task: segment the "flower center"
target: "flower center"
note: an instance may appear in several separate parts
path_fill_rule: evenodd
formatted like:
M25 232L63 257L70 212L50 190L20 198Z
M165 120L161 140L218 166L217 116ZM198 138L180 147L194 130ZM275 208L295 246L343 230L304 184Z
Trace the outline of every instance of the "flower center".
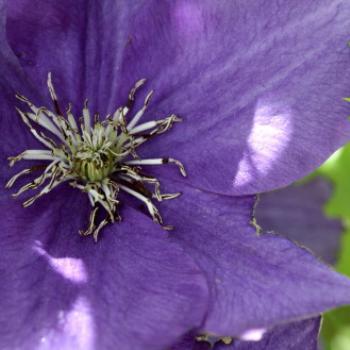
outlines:
M175 122L181 122L180 118L173 114L163 119L138 124L147 108L153 94L153 90L148 93L140 110L127 123L126 118L133 107L136 93L145 83L145 79L139 80L130 92L125 106L121 106L111 115L109 115L101 122L97 113L92 120L86 99L79 123L72 113L70 104L64 115L61 110L49 72L48 81L48 87L55 109L54 113L43 106L39 108L22 95L15 96L21 101L27 104L29 111L24 112L17 108L18 113L33 135L47 149L27 150L14 157L9 157L10 166L23 159L44 161L45 164L25 169L13 176L6 184L7 189L12 187L18 178L42 169L42 173L31 182L21 187L13 196L17 197L24 192L41 188L36 194L24 202L22 206L27 207L59 185L66 182L73 187L87 193L92 207L88 227L85 231L78 231L83 235L93 235L95 241L103 227L120 219L118 212L119 202L117 198L120 190L136 198L145 204L154 222L159 224L165 229L173 229L168 225L163 225L163 220L153 202L176 198L180 193L167 194L161 193L159 180L144 173L143 167L150 165L159 165L173 163L178 166L182 175L186 176L185 169L179 161L172 158L155 158L143 159L138 156L137 149L148 140L169 130ZM97 223L96 215L99 208L103 208L106 213L105 219ZM38 125L50 133L50 137L36 129Z
M114 162L113 158L107 153L91 149L93 150L79 150L74 156L72 167L72 170L76 173L77 177L89 182L101 181L110 175L113 170L114 166L113 167Z
M72 152L72 170L78 178L82 179L88 182L102 181L113 173L116 169L116 167L121 160L117 155L123 151L117 145L113 144L105 133L104 127L98 122L91 131L91 136L81 141L81 143L71 150Z

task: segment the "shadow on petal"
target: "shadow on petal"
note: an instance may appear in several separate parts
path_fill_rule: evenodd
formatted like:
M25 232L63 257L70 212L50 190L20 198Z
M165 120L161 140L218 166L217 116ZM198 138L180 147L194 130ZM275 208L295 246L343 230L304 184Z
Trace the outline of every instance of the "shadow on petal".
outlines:
M277 232L305 246L324 261L331 264L335 263L340 243L341 235L343 231L343 226L340 220L328 218L323 211L324 206L328 200L332 192L332 185L325 180L320 178L316 178L304 184L295 184L283 189L261 195L255 210L255 216L258 224L265 232L270 231Z

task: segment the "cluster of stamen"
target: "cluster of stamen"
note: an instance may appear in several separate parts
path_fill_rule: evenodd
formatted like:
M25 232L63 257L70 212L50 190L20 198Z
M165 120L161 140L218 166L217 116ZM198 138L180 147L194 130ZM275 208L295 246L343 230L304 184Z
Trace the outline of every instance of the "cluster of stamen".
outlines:
M92 207L87 230L79 231L81 235L92 235L96 241L100 230L108 224L121 220L118 211L118 191L123 191L144 203L153 220L167 230L172 229L172 226L164 225L161 215L152 200L161 201L178 197L181 193L161 193L159 180L143 173L143 166L173 163L178 166L182 175L186 176L185 169L179 161L172 158L164 158L142 159L137 155L137 148L151 138L168 131L174 123L182 120L173 114L163 119L138 124L151 100L154 91L148 93L140 110L127 123L127 116L134 105L136 92L147 80L139 80L130 91L126 105L118 108L113 114L101 121L97 113L92 119L88 106L88 100L85 101L81 117L77 121L73 114L71 104L63 115L49 72L48 81L48 86L55 113L44 107L37 107L25 97L18 94L17 98L28 106L30 111L26 112L16 108L18 113L33 135L47 149L33 149L27 150L14 157L9 157L10 166L23 159L44 161L46 163L25 169L16 174L7 182L6 187L10 189L20 177L42 170L41 175L22 187L12 196L16 197L29 190L41 189L23 203L24 208L32 205L37 199L51 191L59 185L65 182L87 194ZM107 214L98 224L96 219L99 208L103 208ZM44 132L38 130L37 126L51 133L49 138Z

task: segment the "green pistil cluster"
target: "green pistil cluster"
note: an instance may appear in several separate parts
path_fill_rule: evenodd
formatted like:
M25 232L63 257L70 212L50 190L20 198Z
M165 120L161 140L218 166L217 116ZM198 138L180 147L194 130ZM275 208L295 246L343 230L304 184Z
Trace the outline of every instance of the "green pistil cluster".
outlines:
M83 140L72 152L72 168L77 177L89 182L96 182L101 181L109 176L114 172L121 161L123 152L122 147L119 146L117 140L113 140L112 135L105 135L105 129L101 123L96 123L94 127L91 131L91 135L86 139Z
M119 191L123 191L143 202L146 206L154 222L159 224L166 229L171 229L171 226L163 225L163 221L153 202L176 198L181 193L163 194L160 190L160 182L155 178L144 174L142 167L150 165L159 165L173 163L179 167L182 175L186 175L183 165L179 161L172 158L161 158L141 159L137 154L137 148L150 139L165 132L171 128L174 122L181 121L175 114L163 119L138 124L152 97L153 91L149 92L146 97L142 108L127 122L126 117L134 105L136 91L145 83L145 79L138 81L130 92L126 106L122 106L101 122L96 114L92 120L86 100L79 124L68 106L65 116L62 112L49 74L48 87L55 109L55 113L43 107L38 108L24 96L17 95L18 99L27 104L30 110L26 112L17 109L18 113L33 135L47 149L27 150L15 157L10 157L10 166L23 159L43 161L47 164L24 169L12 177L5 186L11 188L19 177L25 176L41 169L43 172L31 182L21 187L13 196L18 196L26 191L41 188L37 193L23 203L23 207L28 207L40 197L64 182L82 191L88 195L92 208L87 229L79 233L83 235L88 235L92 234L95 240L103 227L120 219L118 212L119 202L117 198ZM107 215L102 221L96 224L96 215L99 208L103 208ZM39 126L50 132L50 137L38 131L34 125Z

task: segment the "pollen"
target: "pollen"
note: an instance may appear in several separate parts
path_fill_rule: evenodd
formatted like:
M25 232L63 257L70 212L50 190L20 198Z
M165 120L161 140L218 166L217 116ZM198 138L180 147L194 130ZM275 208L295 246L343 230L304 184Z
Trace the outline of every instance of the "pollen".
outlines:
M37 160L40 164L25 169L16 174L7 182L6 187L11 188L19 178L42 170L35 179L18 189L12 196L17 197L27 191L37 191L23 203L23 207L29 207L38 199L63 183L67 183L71 186L87 194L91 205L91 212L86 229L78 232L84 236L92 235L96 242L100 232L107 224L120 221L118 193L122 191L142 202L146 207L153 221L167 230L173 229L171 225L164 225L163 220L154 202L177 198L182 193L162 193L160 189L160 180L145 173L144 168L150 166L169 164L175 164L179 169L182 176L187 176L183 164L178 160L168 157L162 157L142 159L137 152L138 148L149 140L168 131L176 123L182 121L177 115L172 114L162 119L139 123L153 97L153 91L149 92L144 99L143 106L133 116L129 117L134 106L137 92L145 84L146 80L142 79L137 82L131 90L126 104L116 109L114 113L101 120L98 114L92 116L88 107L88 100L85 101L79 120L73 115L71 104L63 114L52 81L51 73L49 73L47 82L49 91L54 108L53 112L45 107L37 107L28 99L24 96L17 94L16 98L27 106L27 111L16 108L19 115L32 134L44 147L43 149L29 149L14 157L9 157L10 166L21 160ZM105 218L97 222L97 213L101 209L105 214Z

